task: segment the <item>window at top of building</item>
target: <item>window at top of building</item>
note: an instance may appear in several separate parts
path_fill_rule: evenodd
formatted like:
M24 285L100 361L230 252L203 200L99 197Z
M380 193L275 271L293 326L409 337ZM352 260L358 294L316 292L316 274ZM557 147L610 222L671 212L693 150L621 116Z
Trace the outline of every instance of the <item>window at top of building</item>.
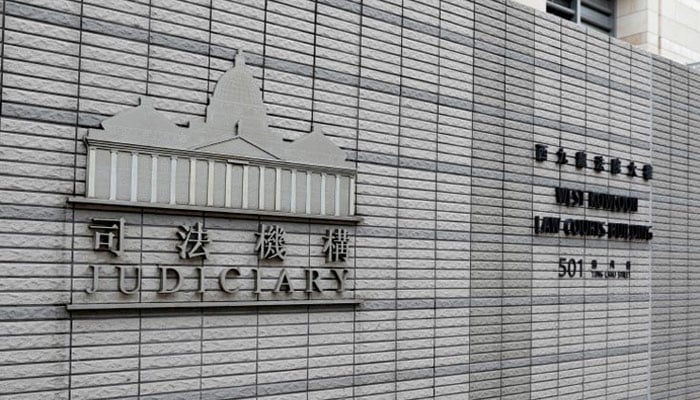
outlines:
M547 12L553 14L570 21L591 27L612 36L614 35L615 25L614 20L615 0L547 0Z

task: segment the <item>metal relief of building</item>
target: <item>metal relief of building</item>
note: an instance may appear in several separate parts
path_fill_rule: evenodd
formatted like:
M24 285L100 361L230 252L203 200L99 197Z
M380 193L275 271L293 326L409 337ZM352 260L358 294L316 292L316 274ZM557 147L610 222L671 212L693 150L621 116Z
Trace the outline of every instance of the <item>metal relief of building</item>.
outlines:
M139 106L124 111L102 122L99 129L90 129L87 135L86 196L70 197L69 202L86 214L107 207L145 212L174 211L203 215L205 219L176 225L170 237L155 235L159 240L178 239L172 250L177 250L180 261L168 266L155 259L152 265L117 265L136 261L127 255L127 230L133 229L133 222L101 215L90 219L94 254L73 259L71 303L66 306L69 311L120 309L299 306L358 304L347 281L351 233L346 225L362 221L354 215L355 170L353 164L346 161L346 155L317 129L293 141L285 141L270 132L260 89L246 67L243 52L238 53L234 67L221 76L207 105L205 120L179 127L155 110L150 99L141 98ZM222 247L219 242L229 239L226 234L208 229L206 216L255 216L259 223L256 231L248 234L248 253L258 255L259 263L250 265L249 257L242 257L231 265L221 257ZM324 236L319 232L308 237L310 265L293 269L297 255L289 248L294 240L279 221L313 221L342 225L327 227ZM116 285L103 286L108 279L116 280ZM250 221L238 221L243 227ZM324 254L326 263L318 259Z
M94 130L87 135L88 155L86 201L113 204L124 202L153 206L231 208L243 213L252 210L292 215L348 217L354 215L354 169L352 164L345 161L345 154L316 130L288 144L270 132L260 89L245 68L245 59L241 53L235 67L221 76L207 109L206 121L180 128L156 112L150 100L142 99L141 105L102 122L103 130ZM205 170L205 179L198 180L197 166Z
M425 398L448 399L690 399L700 396L698 275L693 265L697 247L695 162L698 149L700 74L595 31L512 2L249 1L220 0L76 1L4 0L2 25L0 148L1 289L0 294L0 399L46 399L344 399Z

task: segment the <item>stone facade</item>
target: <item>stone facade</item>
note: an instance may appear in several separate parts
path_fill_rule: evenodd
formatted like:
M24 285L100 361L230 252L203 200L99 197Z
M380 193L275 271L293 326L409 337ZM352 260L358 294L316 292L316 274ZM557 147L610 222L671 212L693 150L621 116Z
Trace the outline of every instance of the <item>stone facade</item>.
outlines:
M514 3L499 1L195 0L108 1L4 0L2 4L2 114L0 118L0 237L0 335L0 399L346 399L693 399L700 395L700 275L694 265L699 230L695 156L700 150L700 74L632 46ZM66 307L87 284L79 278L94 256L113 264L112 255L92 251L90 218L124 218L130 228L125 236L127 264L180 265L172 228L200 223L222 238L211 245L212 256L196 265L215 268L231 265L259 266L250 238L262 218L121 208L77 207L66 199L86 195L86 134L108 117L137 105L140 96L150 95L153 106L177 124L204 119L209 96L239 49L246 50L248 66L261 86L273 134L293 141L318 128L346 152L356 169L355 207L362 221L351 227L350 286L360 305L93 311L69 312ZM533 218L539 214L653 226L651 241L533 234ZM320 239L329 224L308 220L287 221L289 265L304 269L324 264ZM631 214L555 204L555 186L639 198L639 209ZM653 165L653 180L593 171L593 156ZM603 264L631 265L629 279L593 279L590 263L594 259ZM584 260L584 275L571 278L558 277L560 258ZM204 296L149 293L150 300L205 301ZM576 169L572 157L577 150L588 153L588 168ZM535 144L548 145L548 161L534 161ZM569 164L556 165L554 154L560 147L569 154ZM152 288L157 278L148 275L143 283Z
M700 64L700 42L698 38L700 31L697 23L700 18L700 2L693 0L615 0L615 28L613 32L614 36L645 50L683 64ZM514 0L520 3L534 8L545 13L547 7L547 0Z
M700 62L700 44L697 39L700 35L700 28L697 23L700 18L700 3L692 0L620 0L617 4L617 37L629 42L651 52L684 64L696 63Z

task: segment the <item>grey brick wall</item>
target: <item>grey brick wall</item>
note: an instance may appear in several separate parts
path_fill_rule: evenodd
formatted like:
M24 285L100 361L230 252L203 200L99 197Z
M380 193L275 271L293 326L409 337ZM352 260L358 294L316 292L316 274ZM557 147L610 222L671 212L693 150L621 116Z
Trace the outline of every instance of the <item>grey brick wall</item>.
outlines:
M0 390L1 399L231 399L419 399L690 399L700 397L700 274L695 267L700 236L698 167L700 150L700 74L597 33L509 2L442 0L118 0L2 0L1 40L0 193ZM169 214L72 209L65 198L85 193L85 149L81 138L104 118L137 104L139 95L154 96L156 107L177 123L203 118L208 96L238 49L246 49L250 67L261 85L275 133L293 139L320 125L357 165L357 211L365 220L353 230L352 285L365 302L354 310L346 307L231 310L141 311L68 314L64 305L70 302L91 252L87 222L93 216L123 216L134 226L126 256L135 263L174 263L166 227L183 222ZM532 217L541 213L654 225L651 243L532 235ZM651 182L533 161L534 143L597 155L653 164L655 177ZM554 205L552 189L556 185L639 196L640 212L624 214ZM632 261L630 280L558 279L558 258ZM232 239L221 245L211 265L220 266L231 260L254 264L236 239L255 230L254 222L190 214L186 222L201 222ZM309 237L320 232L317 224L289 223L294 266L312 266Z

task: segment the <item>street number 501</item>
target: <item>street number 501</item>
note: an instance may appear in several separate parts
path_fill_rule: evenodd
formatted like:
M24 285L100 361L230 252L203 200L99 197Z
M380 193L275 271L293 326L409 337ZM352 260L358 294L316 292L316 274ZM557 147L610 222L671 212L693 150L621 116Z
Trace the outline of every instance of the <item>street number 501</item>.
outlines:
M564 258L559 258L559 278L567 276L573 278L578 273L581 278L583 275L583 259L576 260L573 258L568 259Z

